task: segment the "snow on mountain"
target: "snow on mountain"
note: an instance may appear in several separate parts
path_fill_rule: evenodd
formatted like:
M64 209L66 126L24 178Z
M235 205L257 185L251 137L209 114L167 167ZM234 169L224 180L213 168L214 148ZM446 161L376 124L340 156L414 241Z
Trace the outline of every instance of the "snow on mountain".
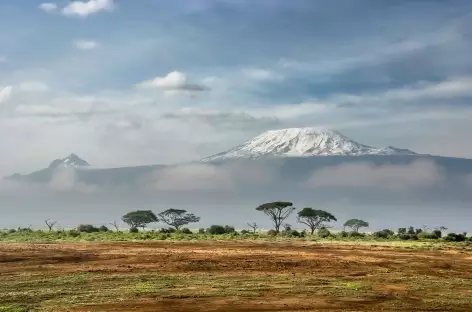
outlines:
M57 159L52 162L49 167L50 169L61 168L68 168L70 167L75 168L79 168L83 169L89 167L90 165L89 163L79 157L75 154L71 153L73 154L71 154L65 158L61 159Z
M201 160L207 162L218 160L238 158L248 158L252 159L256 158L272 156L277 157L298 157L321 156L349 156L372 155L415 155L416 153L406 149L401 149L390 146L383 148L377 148L355 142L337 131L325 130L314 128L291 128L287 129L275 130L268 131L241 145L228 151L216 154Z

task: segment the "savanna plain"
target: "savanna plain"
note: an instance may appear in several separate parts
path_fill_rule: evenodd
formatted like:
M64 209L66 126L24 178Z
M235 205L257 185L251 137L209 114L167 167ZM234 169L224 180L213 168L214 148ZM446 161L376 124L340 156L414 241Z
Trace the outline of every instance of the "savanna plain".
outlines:
M165 240L97 241L90 240L38 241L0 241L0 312L47 311L265 311L472 311L472 246L470 242L370 241L339 241L316 239L231 238L174 240L170 237Z

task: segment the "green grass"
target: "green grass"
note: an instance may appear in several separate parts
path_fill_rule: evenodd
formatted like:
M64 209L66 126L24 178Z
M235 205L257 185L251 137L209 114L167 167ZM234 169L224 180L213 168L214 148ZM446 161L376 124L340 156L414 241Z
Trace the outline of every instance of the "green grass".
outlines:
M337 236L332 236L328 238L321 238L315 235L303 237L271 236L264 233L250 234L225 234L221 235L201 234L196 233L192 234L175 233L169 234L154 232L142 232L138 233L118 232L81 233L79 234L68 231L55 231L51 232L39 231L34 231L30 232L22 231L11 233L4 231L0 231L0 242L23 242L40 243L63 242L94 242L159 241L206 241L210 240L217 241L239 240L266 241L300 241L317 242L325 244L339 244L350 245L348 244L362 245L362 244L381 247L389 247L430 250L447 249L472 250L472 241L460 242L448 242L441 239L437 240L400 240L396 238L386 239L377 239L369 235L363 237L353 238L349 238Z

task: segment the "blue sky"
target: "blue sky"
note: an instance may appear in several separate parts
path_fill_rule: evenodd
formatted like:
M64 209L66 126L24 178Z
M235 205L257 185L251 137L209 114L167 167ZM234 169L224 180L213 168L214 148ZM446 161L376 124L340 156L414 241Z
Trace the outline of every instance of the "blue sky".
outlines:
M362 143L382 146L393 145L427 153L472 158L469 134L472 130L472 2L423 0L409 1L342 0L334 1L296 0L292 1L274 0L240 1L236 0L187 0L167 1L149 0L35 1L1 0L0 5L0 124L2 152L1 175L40 168L51 160L75 152L96 166L115 166L156 163L168 163L197 159L233 146L265 130L286 127L315 126L333 128Z

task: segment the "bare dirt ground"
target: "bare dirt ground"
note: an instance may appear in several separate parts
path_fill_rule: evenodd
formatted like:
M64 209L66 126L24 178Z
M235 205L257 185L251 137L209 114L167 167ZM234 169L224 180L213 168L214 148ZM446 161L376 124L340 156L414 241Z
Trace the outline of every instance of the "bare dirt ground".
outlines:
M325 244L308 242L231 242L200 241L196 242L141 242L25 244L0 244L0 311L238 311L457 311L472 312L472 252L453 250L430 251L411 249L362 245Z

